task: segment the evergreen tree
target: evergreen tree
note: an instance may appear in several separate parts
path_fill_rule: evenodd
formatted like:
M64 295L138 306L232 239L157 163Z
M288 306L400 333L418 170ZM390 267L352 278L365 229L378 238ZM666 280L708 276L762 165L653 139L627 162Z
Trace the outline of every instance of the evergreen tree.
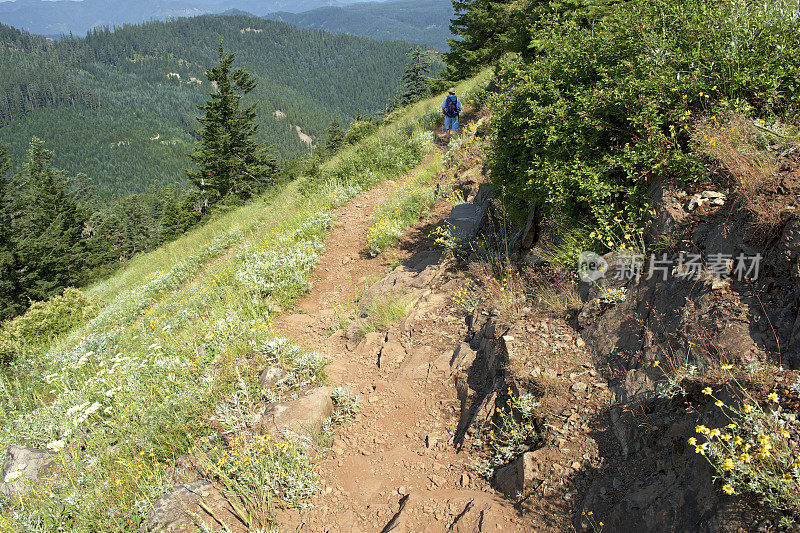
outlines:
M219 65L206 72L207 78L216 89L207 103L197 107L204 115L196 119L202 126L194 153L188 157L198 165L198 170L186 172L189 178L200 190L210 205L223 200L243 200L250 197L267 183L277 171L276 160L254 139L257 132L255 104L243 108L241 98L255 89L256 81L243 69L232 70L235 54L226 54L221 44L219 48Z
M406 54L409 59L403 77L403 83L404 87L401 99L402 104L405 105L415 102L427 95L429 84L428 78L430 73L431 64L429 54L418 47L412 49Z
M6 246L10 247L10 264L4 267L16 286L6 308L5 316L12 316L23 311L29 302L46 299L65 287L76 284L84 279L87 258L85 242L82 235L85 217L74 198L67 193L69 182L62 171L54 169L50 163L53 156L40 139L34 138L29 145L28 158L21 172L12 178L7 184L3 211L8 220Z
M612 5L626 0L452 0L455 16L450 25L451 33L460 39L448 39L451 51L444 54L447 70L446 77L450 80L459 80L472 76L485 66L491 64L507 52L514 52L526 59L534 57L539 51L537 32L544 17L553 17L564 20L573 20L583 27L593 27L595 23L605 17Z
M161 222L161 236L163 241L169 241L173 240L182 234L185 230L185 218L183 215L180 201L173 195L169 195L165 203L162 221Z
M328 128L328 136L326 144L326 150L330 153L336 153L344 142L344 133L342 130L337 116L334 116Z
M11 240L11 208L10 204L11 194L11 181L7 174L10 167L5 145L0 145L0 320L13 316L8 304L14 301L19 291L16 281L15 262Z

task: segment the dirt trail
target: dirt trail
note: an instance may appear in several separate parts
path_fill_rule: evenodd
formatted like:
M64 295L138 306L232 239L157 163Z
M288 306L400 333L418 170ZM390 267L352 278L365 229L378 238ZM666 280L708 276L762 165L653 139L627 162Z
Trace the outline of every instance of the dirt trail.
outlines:
M429 372L433 361L447 351L451 351L467 334L462 317L448 315L449 297L433 288L412 310L413 324L406 324L407 338L402 339L407 352L391 365L377 366L380 344L376 347L369 337L353 351L348 350L344 334L337 330L337 304L345 315L354 309L364 288L390 271L387 258L370 258L364 250L371 212L399 183L385 182L361 194L338 211L338 221L328 239L309 293L297 303L293 313L288 311L275 321L275 328L308 349L316 350L330 359L328 373L331 383L347 387L361 395L362 407L356 419L339 427L331 448L315 461L320 471L320 489L313 500L313 508L305 511L279 511L278 518L284 531L334 532L403 531L531 531L512 504L490 489L487 483L472 473L470 454L457 452L452 443L458 420L459 400L451 379ZM448 215L449 205L439 204L428 218L407 231L395 259L406 262L433 249L427 237L430 227Z

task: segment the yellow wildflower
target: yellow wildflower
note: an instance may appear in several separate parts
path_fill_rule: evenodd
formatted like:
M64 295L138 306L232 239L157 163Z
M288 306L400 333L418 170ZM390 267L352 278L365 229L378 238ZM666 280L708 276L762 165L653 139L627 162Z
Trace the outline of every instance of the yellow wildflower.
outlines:
M711 395L713 391L712 390L710 387L705 387L701 392L706 395Z
M767 398L774 403L778 403L779 399L778 395L777 394L773 392L768 395Z
M746 452L741 454L739 458L739 462L743 464L748 464L752 461L752 456L748 453Z
M734 488L729 484L725 484L722 488L723 492L724 492L729 495L733 495L735 492Z
M703 443L703 444L695 446L695 452L702 455L705 455L707 449L708 443Z
M722 468L727 471L731 471L734 467L734 463L731 458L726 458L723 462L722 464Z

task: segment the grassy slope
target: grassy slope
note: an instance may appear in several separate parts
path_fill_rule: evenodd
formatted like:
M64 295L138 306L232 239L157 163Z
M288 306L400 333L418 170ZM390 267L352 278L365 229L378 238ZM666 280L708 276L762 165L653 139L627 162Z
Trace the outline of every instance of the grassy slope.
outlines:
M190 452L215 463L220 452L219 432L240 433L248 413L276 393L257 390L257 374L268 364L278 364L292 373L295 390L324 380L324 362L277 337L269 321L278 305L285 307L305 290L305 280L312 270L331 221L330 210L377 181L398 176L419 163L430 146L422 133L439 115L440 96L419 103L393 115L392 122L324 164L318 177L301 179L242 208L217 217L174 242L136 259L122 272L85 290L101 306L98 315L45 349L31 351L0 375L0 444L63 447L58 476L0 514L0 529L48 530L47 524L65 521L76 530L127 531L150 511L150 504L170 485L163 472L178 455ZM253 477L230 473L235 490L254 497L252 513L258 513L268 494L283 491L286 505L301 505L316 483L301 447L271 447L250 457ZM459 90L465 94L484 81L467 81ZM282 472L282 476L253 479L255 472Z

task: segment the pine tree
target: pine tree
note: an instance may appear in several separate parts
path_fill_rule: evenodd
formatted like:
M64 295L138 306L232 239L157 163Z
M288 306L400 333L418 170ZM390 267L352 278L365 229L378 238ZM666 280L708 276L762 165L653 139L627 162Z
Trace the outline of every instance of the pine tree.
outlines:
M204 115L196 119L203 127L198 133L200 139L190 159L198 165L199 169L186 172L192 183L199 188L209 204L227 200L243 200L248 198L270 181L277 171L276 159L254 139L257 132L255 105L242 108L241 99L255 88L257 82L243 69L231 70L236 54L226 54L220 43L219 51L220 64L205 73L207 78L216 89L206 104L197 107Z
M451 51L443 55L447 66L447 78L451 80L460 80L474 75L484 66L490 64L507 52L515 52L527 57L534 52L533 42L535 38L536 25L544 13L551 13L550 1L542 0L452 0L455 16L450 25L451 33L460 39L447 39Z
M409 59L403 78L404 89L401 99L402 104L405 105L415 102L427 94L429 85L428 77L430 73L431 64L429 54L418 47L412 49L406 54Z
M336 153L344 142L344 133L341 128L338 117L335 115L328 128L328 137L326 143L326 150L330 153Z
M460 38L447 40L451 51L444 54L447 70L446 77L450 80L464 79L477 73L481 68L494 62L507 52L514 52L527 59L539 53L536 33L542 18L556 16L566 20L573 20L585 27L590 27L607 16L612 6L624 0L452 0L455 16L450 25L451 33Z
M28 159L21 172L14 176L7 184L3 211L9 222L7 227L11 264L6 267L16 287L6 307L6 314L12 316L21 312L27 307L28 302L46 299L65 287L78 283L84 279L86 272L87 251L82 232L86 217L75 200L67 191L69 182L64 173L51 167L52 154L40 139L33 138L28 151Z
M13 247L11 241L11 192L12 188L10 179L7 175L9 168L8 158L5 145L0 145L0 320L9 318L13 316L9 303L16 301L19 290L16 280L16 262L14 258Z
M162 240L166 242L174 239L181 235L185 230L184 225L184 218L182 214L180 201L173 195L169 195L165 202L163 217L161 223L161 234Z

